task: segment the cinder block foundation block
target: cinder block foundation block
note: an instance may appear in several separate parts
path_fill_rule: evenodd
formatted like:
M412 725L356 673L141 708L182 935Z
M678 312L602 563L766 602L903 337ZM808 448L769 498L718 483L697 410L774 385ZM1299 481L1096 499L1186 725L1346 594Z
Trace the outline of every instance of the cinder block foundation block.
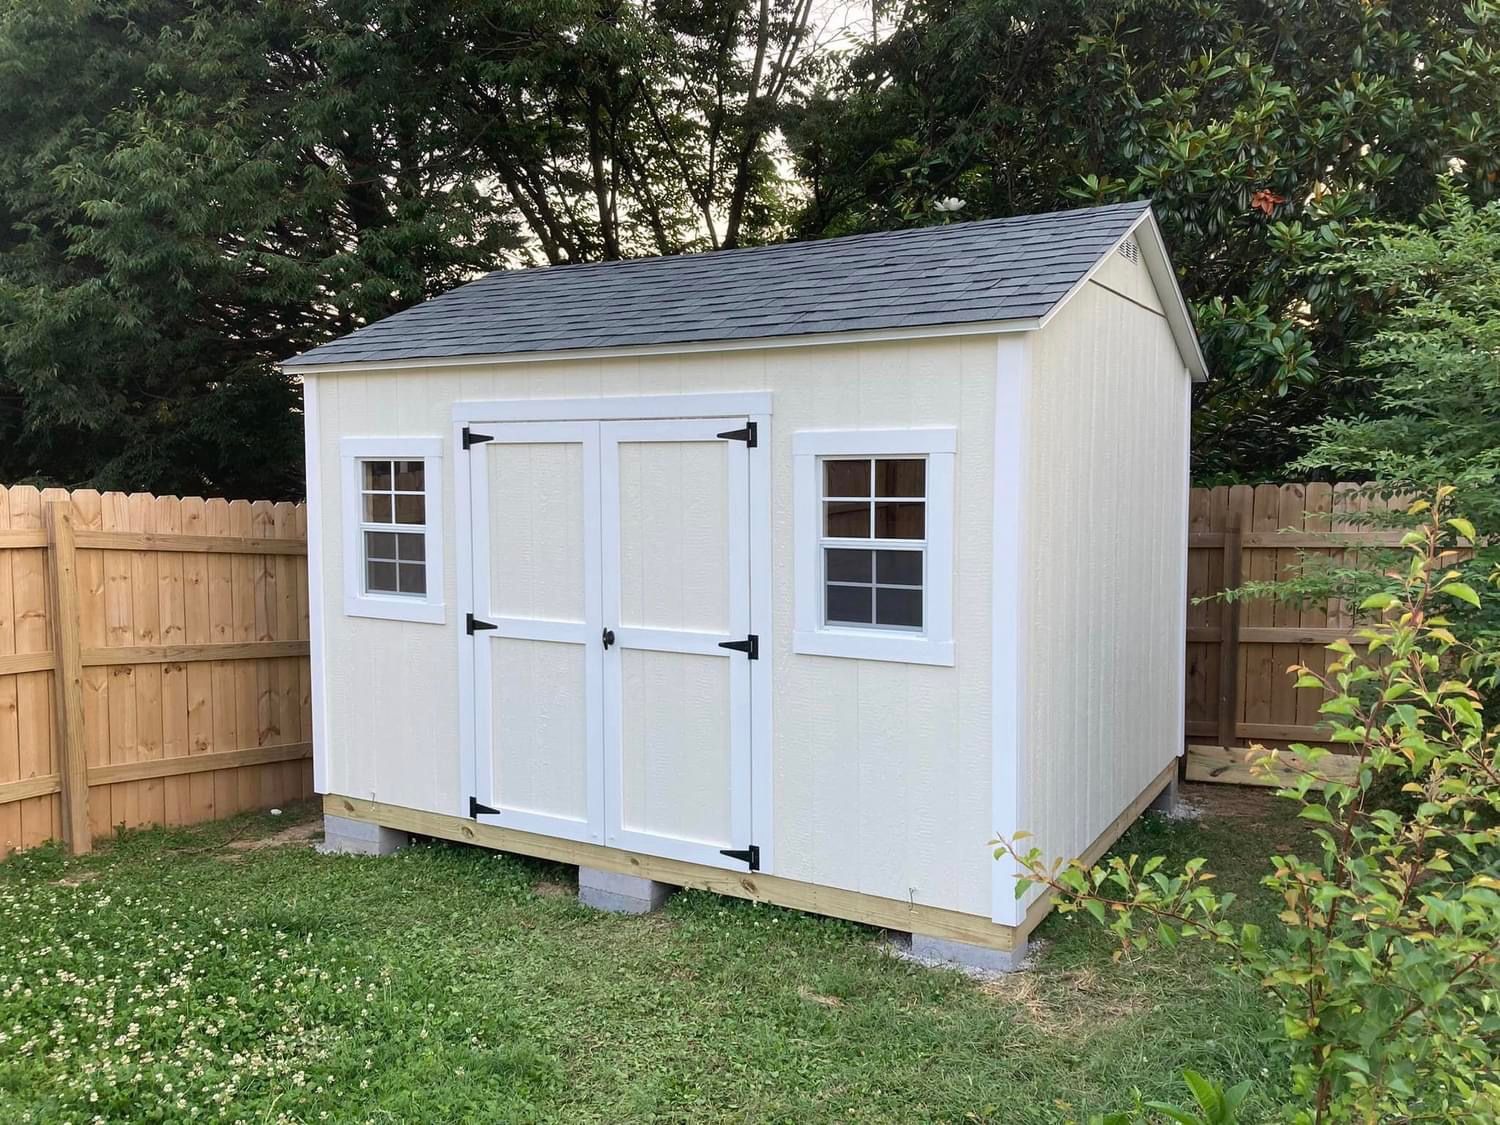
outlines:
M641 877L580 866L578 878L579 888L578 896L581 903L592 908L616 913L645 914L660 909L670 894L677 890L675 886Z
M914 933L911 936L911 955L920 961L947 964L961 969L982 970L988 972L1011 972L1023 969L1028 947L1024 941L1015 950L1005 951L954 940Z
M1147 811L1169 816L1175 813L1177 807L1179 782L1178 778L1174 775L1166 786L1147 807Z
M326 854L354 854L382 856L390 854L409 843L409 834L372 823L325 813L325 838L319 850Z

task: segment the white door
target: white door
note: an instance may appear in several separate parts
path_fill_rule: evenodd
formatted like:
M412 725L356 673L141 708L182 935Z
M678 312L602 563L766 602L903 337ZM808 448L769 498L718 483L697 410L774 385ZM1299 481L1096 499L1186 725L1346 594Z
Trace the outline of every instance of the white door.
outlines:
M474 598L470 627L474 637L476 817L484 822L568 839L603 842L601 543L599 537L599 428L596 422L482 423L471 428L489 439L470 447L470 497L473 510Z
M602 422L601 426L604 623L612 635L604 656L604 741L606 845L741 871L754 864L746 853L751 842L750 680L752 657L749 556L749 447L746 441L722 436L734 426L723 419Z

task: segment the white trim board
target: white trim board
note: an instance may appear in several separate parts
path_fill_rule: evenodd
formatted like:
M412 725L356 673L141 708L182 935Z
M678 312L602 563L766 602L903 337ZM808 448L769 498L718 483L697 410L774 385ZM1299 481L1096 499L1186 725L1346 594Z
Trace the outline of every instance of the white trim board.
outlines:
M1022 646L1027 630L1025 578L1029 399L1032 374L1032 351L1028 337L1009 337L998 342L996 376L992 612L992 823L995 833L1011 838L1022 826L1022 755L1025 747L1026 661ZM992 861L992 920L1003 925L1020 925L1026 912L1015 894L1016 864L1006 857Z
M1040 327L1039 317L1016 319L828 333L608 347L431 357L297 364L294 356L277 364L289 374L331 374L568 361L712 353L716 352L826 346L1032 331Z
M543 399L518 399L483 401L461 401L453 404L452 415L455 422L466 423L533 421L597 421L724 417L728 418L771 414L772 394L764 391L741 392Z
M316 379L302 379L303 395L307 557L307 585L309 620L309 654L314 790L319 793L330 793L327 732L326 647L323 554L323 492L320 449L320 421Z

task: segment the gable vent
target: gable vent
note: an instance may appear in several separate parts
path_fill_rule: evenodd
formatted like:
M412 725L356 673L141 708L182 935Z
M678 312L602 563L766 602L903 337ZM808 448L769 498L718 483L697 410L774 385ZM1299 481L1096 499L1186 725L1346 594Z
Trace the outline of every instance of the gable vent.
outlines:
M1118 253L1132 263L1139 263L1139 248L1137 243L1132 239L1127 239L1122 242L1118 248Z

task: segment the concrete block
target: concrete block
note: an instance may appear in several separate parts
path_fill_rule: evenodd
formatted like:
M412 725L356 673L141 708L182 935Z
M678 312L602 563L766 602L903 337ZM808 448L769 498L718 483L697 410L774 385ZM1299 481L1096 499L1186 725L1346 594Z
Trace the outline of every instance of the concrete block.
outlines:
M1178 777L1174 774L1169 782L1147 807L1148 811L1171 817L1176 812L1178 801L1178 792L1179 782Z
M940 963L967 970L980 970L986 972L1012 972L1022 969L1027 955L1027 945L1023 941L1017 949L1007 951L916 933L911 934L911 957L926 963Z
M581 903L592 908L616 913L637 914L649 913L661 908L667 898L678 887L641 877L580 866L578 879L579 887L578 897Z
M354 854L382 856L390 854L410 841L407 833L385 827L366 821L353 819L325 813L325 838L319 850L326 854Z

